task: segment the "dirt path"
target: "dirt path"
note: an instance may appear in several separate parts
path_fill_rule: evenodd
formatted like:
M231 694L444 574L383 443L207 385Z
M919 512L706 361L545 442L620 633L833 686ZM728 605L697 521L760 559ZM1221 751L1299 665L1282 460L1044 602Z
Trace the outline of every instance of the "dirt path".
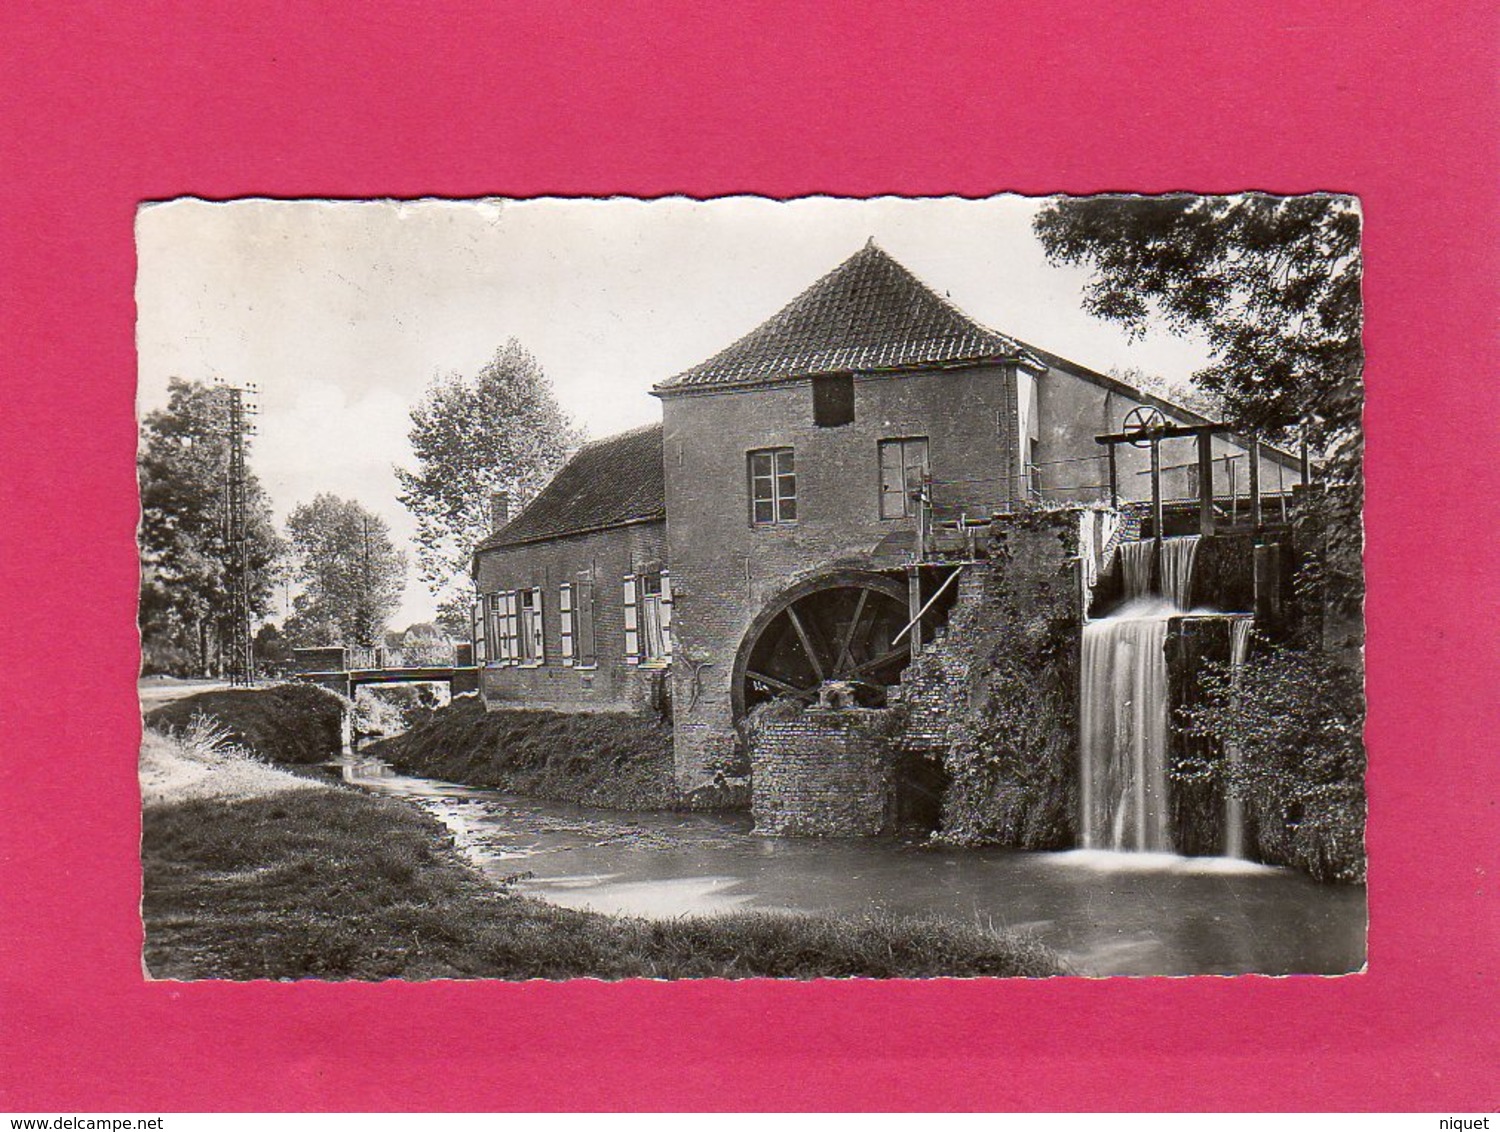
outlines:
M181 679L169 677L148 677L138 680L138 694L143 712L148 711L163 704L197 693L218 690L230 687L226 682L214 680Z

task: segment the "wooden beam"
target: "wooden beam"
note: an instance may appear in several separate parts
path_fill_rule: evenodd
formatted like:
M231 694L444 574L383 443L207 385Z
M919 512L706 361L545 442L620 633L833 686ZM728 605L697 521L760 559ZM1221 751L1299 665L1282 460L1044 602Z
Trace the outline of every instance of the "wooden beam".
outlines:
M897 644L908 632L912 633L914 640L920 628L921 619L938 599L951 585L957 579L963 568L959 567L953 571L940 587L893 639L892 644Z
M1197 439L1199 488L1199 517L1200 535L1206 537L1214 533L1215 523L1213 505L1214 500L1213 479L1212 435L1208 433L1200 433Z
M807 629L796 612L794 605L789 605L786 610L787 615L800 641L820 683L827 678L820 658Z
M1151 506L1153 529L1153 537L1156 544L1156 558L1160 558L1160 545L1163 538L1164 513L1161 480L1161 462L1159 441L1153 440L1150 446Z
M834 663L835 674L841 674L844 670L845 659L851 659L850 651L857 632L870 591L866 589L861 589L851 621L842 641Z
M854 676L875 670L907 654L908 650L903 647L893 649L879 657L858 666L853 671Z
M1249 445L1249 487L1250 521L1253 530L1258 533L1262 527L1261 493L1260 480L1261 465L1260 452L1260 441L1258 436L1252 436Z
M1110 503L1112 507L1119 507L1118 471L1116 451L1116 446L1111 444L1107 446L1109 479Z
M920 570L913 568L908 571L908 611L911 616L911 621L908 627L911 631L910 649L914 656L920 653L924 643L921 623L921 611L923 607L921 593Z
M1144 429L1136 432L1096 435L1094 439L1098 444L1113 445L1121 443L1136 443L1145 439L1168 439L1231 432L1230 426L1223 424L1206 424L1201 425L1169 426L1157 429Z
M800 689L788 683L762 673L754 671L746 671L746 678L760 682L799 698L810 700L817 698L817 692L805 689Z

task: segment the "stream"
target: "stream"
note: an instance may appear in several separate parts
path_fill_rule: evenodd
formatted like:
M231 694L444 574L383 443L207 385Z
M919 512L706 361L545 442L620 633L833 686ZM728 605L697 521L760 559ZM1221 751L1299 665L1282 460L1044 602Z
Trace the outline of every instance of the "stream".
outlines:
M752 909L807 913L882 910L898 914L935 914L992 927L1029 930L1057 951L1075 972L1086 975L1341 974L1361 969L1365 954L1365 888L1319 884L1297 872L1237 860L1089 850L1046 852L935 849L885 840L807 840L755 836L748 815L608 811L396 774L387 765L355 756L340 765L344 779L376 793L407 799L442 821L471 860L494 880L532 874L514 883L518 891L567 907L656 918Z

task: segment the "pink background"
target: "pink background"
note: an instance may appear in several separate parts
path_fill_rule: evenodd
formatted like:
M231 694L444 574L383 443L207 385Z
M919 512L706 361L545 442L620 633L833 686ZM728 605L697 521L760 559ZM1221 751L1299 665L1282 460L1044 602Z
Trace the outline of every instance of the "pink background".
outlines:
M746 7L734 12L660 2L627 11L573 4L377 5L334 0L318 4L85 3L10 9L0 36L3 362L0 686L0 1109L41 1110L660 1108L1493 1108L1496 1104L1496 675L1497 181L1497 15L1486 3L1140 3L1105 24L1094 2ZM1367 214L1371 936L1369 974L1346 978L799 984L148 985L139 972L136 747L132 216L138 200L163 197L610 194L907 194L1251 188L1358 192Z

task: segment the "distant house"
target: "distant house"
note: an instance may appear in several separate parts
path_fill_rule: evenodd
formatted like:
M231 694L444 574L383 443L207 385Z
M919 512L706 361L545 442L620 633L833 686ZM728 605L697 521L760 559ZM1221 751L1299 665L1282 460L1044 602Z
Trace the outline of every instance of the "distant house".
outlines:
M836 679L877 690L899 679L910 646L893 640L928 590L914 562L921 527L979 519L1034 503L1107 500L1112 494L1108 458L1094 436L1118 431L1130 411L1153 409L1173 424L1205 424L1200 415L980 325L871 242L764 323L715 356L656 386L664 423L594 443L581 451L530 505L477 548L474 572L481 596L475 643L488 649L483 684L486 704L643 709L667 690L673 711L678 784L686 795L743 771L739 721L755 703ZM1228 497L1246 490L1248 448L1227 435L1213 438L1215 493ZM1126 501L1150 495L1145 450L1118 447L1114 493ZM1164 491L1170 496L1196 496L1199 466L1187 447L1178 460L1164 441ZM1272 491L1295 482L1295 460L1262 448L1260 481Z

